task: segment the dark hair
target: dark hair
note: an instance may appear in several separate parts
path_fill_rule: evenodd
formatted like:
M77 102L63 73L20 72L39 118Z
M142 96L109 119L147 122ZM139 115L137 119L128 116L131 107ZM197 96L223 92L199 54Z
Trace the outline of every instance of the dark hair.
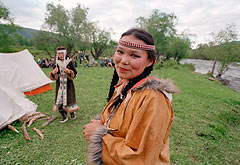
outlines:
M148 58L152 60L153 62L153 64L145 68L143 72L138 76L130 80L129 82L124 89L123 89L121 94L114 99L114 102L112 106L114 106L117 108L122 102L125 97L126 97L128 90L132 88L136 83L145 78L149 75L153 69L153 67L155 59L155 52L150 50L146 50L148 54ZM125 36L132 35L138 39L142 40L143 41L148 45L154 45L154 41L152 35L149 33L141 29L131 29L126 32L122 34L121 38ZM107 100L108 102L112 97L115 89L114 87L118 82L119 78L117 73L115 69L114 72L114 73L110 87L110 88ZM120 96L121 95L123 96Z
M56 52L59 50L66 50L64 46L60 46L56 48Z

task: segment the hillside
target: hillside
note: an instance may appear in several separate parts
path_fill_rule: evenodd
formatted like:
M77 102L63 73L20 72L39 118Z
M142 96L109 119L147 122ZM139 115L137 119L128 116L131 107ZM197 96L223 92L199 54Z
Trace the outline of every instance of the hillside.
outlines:
M29 28L22 27L22 29L18 30L17 31L18 34L22 35L22 37L28 39L32 39L33 37L39 30L37 30Z

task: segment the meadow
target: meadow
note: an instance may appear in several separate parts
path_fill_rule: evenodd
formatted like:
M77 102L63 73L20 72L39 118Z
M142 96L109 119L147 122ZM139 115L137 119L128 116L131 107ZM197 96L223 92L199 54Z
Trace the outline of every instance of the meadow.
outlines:
M240 164L240 156L239 152L240 146L240 94L216 81L209 81L206 75L197 74L193 72L190 65L183 65L171 64L160 67L159 63L151 75L172 79L182 92L173 96L174 120L170 136L171 164ZM31 141L27 141L24 137L21 129L22 123L17 121L12 124L15 128L19 130L19 134L14 133L9 130L5 129L0 132L0 164L86 164L86 159L87 143L83 137L83 125L87 124L95 115L101 112L105 105L109 87L113 72L113 68L91 67L77 66L78 74L74 81L76 90L77 101L81 109L77 113L77 118L69 121L63 124L59 123L60 117L43 128L41 126L44 121L34 122L30 128L27 128ZM38 95L29 97L28 98L38 105L37 111L46 113L49 116L56 114L51 110L54 102L55 88L55 83L51 83L54 90ZM43 141L39 137L32 129L34 127L40 129L44 135ZM51 70L50 68L43 69L47 76Z

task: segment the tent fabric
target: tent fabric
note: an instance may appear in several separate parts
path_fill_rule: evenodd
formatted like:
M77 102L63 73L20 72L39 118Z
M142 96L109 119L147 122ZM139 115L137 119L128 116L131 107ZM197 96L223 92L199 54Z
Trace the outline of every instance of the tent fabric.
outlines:
M27 97L20 91L13 86L12 85L9 81L0 76L0 122L0 130L9 124L27 114L33 111L33 112L36 111L37 107L37 105L28 99L24 97Z
M27 114L31 112L35 112L37 108L37 105L25 97L24 93L27 95L32 95L41 93L52 89L49 83L53 82L45 75L41 69L37 64L34 59L31 53L26 49L22 51L15 53L0 53L0 130L9 124Z
M31 53L26 49L24 50L19 52L13 53L0 53L0 75L6 79L16 88L23 92L25 92L30 91L50 83L53 82L45 75L41 69L34 60L34 59Z
M25 92L23 93L27 96L31 96L46 92L47 91L54 89L49 85L51 84L47 84L45 85L30 91Z

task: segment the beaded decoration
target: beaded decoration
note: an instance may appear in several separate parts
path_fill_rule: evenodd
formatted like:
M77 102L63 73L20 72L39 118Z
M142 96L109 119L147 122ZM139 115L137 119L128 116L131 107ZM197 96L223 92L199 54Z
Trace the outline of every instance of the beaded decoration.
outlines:
M142 44L130 42L131 41L127 41L120 39L119 41L119 45L130 48L144 50L149 50L154 51L155 50L155 46L153 45Z

